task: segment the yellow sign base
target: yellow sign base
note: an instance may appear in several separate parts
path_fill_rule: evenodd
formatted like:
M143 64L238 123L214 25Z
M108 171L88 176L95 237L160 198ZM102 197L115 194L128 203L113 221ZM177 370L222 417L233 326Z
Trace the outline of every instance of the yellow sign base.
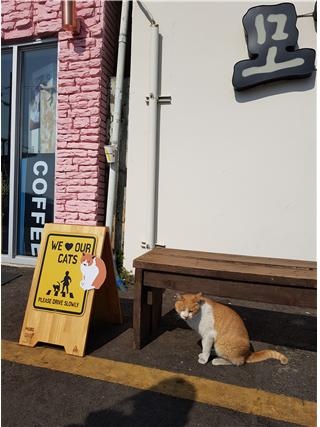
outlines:
M85 351L85 347L90 318L94 317L99 322L122 323L122 317L116 282L109 232L107 227L99 227L57 224L46 224L42 236L40 249L30 291L19 343L28 346L33 347L39 342L63 346L68 354L83 356ZM81 286L82 281L81 260L83 253L91 254L102 259L106 266L107 274L106 283L98 290L84 290Z

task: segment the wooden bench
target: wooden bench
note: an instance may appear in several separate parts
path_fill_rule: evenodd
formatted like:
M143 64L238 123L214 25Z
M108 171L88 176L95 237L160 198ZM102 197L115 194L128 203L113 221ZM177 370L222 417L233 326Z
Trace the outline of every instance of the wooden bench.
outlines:
M163 248L156 248L133 260L133 265L135 269L135 287L133 325L134 331L134 346L138 349L145 345L157 332L161 317L162 301L162 294L164 289L172 289L177 291L194 293L201 292L208 295L268 303L312 308L316 308L316 262L221 254Z

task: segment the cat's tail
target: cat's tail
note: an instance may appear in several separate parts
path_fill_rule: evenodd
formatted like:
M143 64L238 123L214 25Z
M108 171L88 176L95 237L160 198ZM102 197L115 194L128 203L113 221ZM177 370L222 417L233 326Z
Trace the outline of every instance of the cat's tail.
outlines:
M287 364L288 362L288 358L282 354L276 351L272 350L261 350L263 351L252 352L248 357L246 360L246 363L254 363L263 361L269 359L274 359L279 360L281 364Z

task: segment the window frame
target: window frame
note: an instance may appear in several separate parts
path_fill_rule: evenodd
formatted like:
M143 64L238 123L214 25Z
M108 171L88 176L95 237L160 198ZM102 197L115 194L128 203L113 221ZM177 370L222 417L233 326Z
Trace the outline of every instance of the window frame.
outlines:
M2 51L7 51L12 49L12 81L11 104L10 145L10 156L9 201L9 216L8 239L8 254L1 254L1 261L5 264L13 264L35 266L37 257L17 255L18 234L19 178L19 172L21 153L21 142L20 138L21 132L21 92L22 70L22 60L21 62L22 52L28 50L32 50L36 47L44 49L51 46L56 46L57 50L57 68L58 64L59 47L57 38L49 38L51 39L38 40L29 42L14 44L7 44L2 46ZM55 162L57 157L57 145L55 148ZM56 111L56 118L57 114L58 104L57 100ZM54 217L55 215L55 203L54 205ZM57 70L57 81L58 79L58 68Z

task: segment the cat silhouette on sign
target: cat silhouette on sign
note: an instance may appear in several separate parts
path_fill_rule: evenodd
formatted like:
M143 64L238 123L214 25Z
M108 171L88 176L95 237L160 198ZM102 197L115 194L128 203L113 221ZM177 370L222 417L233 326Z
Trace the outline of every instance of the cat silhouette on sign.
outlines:
M103 260L91 254L87 253L83 253L80 263L80 267L82 275L82 279L80 285L83 290L99 289L103 284L105 282L107 273L105 264Z

